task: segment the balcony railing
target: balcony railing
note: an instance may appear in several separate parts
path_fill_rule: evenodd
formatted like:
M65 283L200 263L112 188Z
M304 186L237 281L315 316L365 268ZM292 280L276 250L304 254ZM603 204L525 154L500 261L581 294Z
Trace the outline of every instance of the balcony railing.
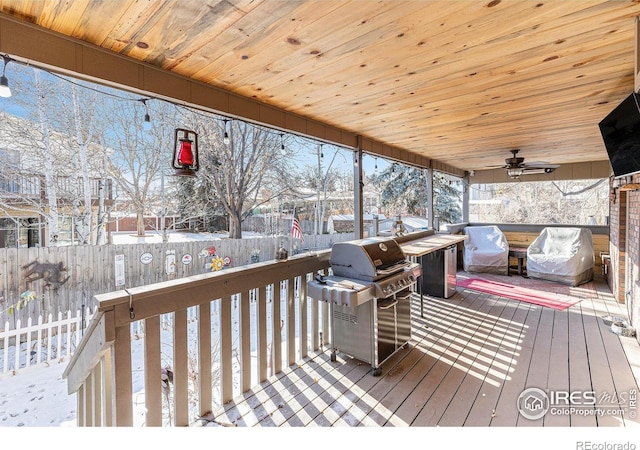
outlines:
M307 299L305 281L319 271L328 270L330 250L309 254L296 255L284 262L271 261L124 290L96 296L98 309L65 372L70 394L78 393L78 426L134 426L134 370L131 360L140 343L131 337L140 329L144 331L143 357L144 411L142 421L145 426L187 426L199 417L206 417L212 410L215 397L223 404L233 399L236 391L244 392L268 378L270 361L273 375L282 372L283 368L308 356L309 352L319 349L322 343L321 335L328 336L329 321L327 303ZM163 383L162 348L171 347L171 401ZM190 352L188 331L194 322L197 329L197 344ZM169 323L171 342L164 345L161 338L162 325ZM170 405L170 423L163 414L163 401ZM191 376L189 370L197 359L196 366ZM195 311L196 321L190 321L190 315Z
M13 175L9 176L0 176L0 197L7 198L21 198L25 197L33 199L44 199L46 195L44 176L39 174L29 175ZM60 197L64 199L70 199L82 192L82 181L76 177L58 176L55 180L57 192ZM101 183L104 190L104 196L106 200L113 200L113 184L111 179L91 178L89 180L91 198L95 200L99 198Z

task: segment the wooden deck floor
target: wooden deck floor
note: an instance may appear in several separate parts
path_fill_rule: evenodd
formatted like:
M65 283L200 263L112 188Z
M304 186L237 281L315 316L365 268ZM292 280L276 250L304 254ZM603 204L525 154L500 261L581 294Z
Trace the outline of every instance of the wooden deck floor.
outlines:
M372 376L370 365L339 353L337 362L330 362L330 351L314 354L217 411L208 426L222 425L276 427L333 426L410 427L518 427L529 426L562 427L631 427L640 425L637 415L640 406L629 406L637 395L640 376L640 350L635 339L613 334L601 318L608 315L627 317L625 308L613 300L610 290L600 276L594 281L572 289L555 283L538 282L537 287L564 290L583 299L564 311L560 311L461 288L449 299L425 297L423 318L420 313L419 295L413 296L413 336L408 346L394 354L382 367L382 376ZM546 392L595 393L598 405L559 410L552 407L542 418L535 420L526 419L518 412L517 399L526 388L538 388ZM504 280L510 283L526 283L527 279L513 275Z

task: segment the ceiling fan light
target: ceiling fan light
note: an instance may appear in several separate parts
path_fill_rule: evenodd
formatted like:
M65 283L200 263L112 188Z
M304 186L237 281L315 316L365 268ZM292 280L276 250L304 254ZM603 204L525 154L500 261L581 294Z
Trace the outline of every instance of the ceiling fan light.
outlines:
M514 167L516 168L508 168L507 171L508 176L513 179L518 179L523 173L523 169L519 167Z

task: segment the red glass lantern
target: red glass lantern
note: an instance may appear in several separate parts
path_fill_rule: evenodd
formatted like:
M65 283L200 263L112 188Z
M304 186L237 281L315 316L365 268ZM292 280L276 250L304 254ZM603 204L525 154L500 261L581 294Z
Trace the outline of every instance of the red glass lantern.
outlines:
M179 128L175 130L175 139L172 165L175 170L175 176L183 176L194 177L199 168L198 151L197 135L195 132L188 130Z

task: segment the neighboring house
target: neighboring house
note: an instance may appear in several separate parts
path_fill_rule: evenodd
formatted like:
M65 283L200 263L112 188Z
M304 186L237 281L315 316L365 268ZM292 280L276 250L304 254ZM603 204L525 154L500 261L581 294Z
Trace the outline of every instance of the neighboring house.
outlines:
M50 245L47 241L48 233L46 215L49 209L47 194L44 144L39 125L5 113L0 113L0 200L0 247L33 247ZM59 218L57 245L73 244L75 240L74 235L73 211L74 201L82 197L82 177L77 168L74 159L77 155L72 139L59 133L52 133L50 146L55 153L49 162L53 173ZM113 203L113 185L110 179L101 178L99 168L90 167L90 185L92 204L94 234L97 224L97 213L100 185L104 187L105 207L110 207ZM102 147L93 144L89 146L89 153L102 153Z

